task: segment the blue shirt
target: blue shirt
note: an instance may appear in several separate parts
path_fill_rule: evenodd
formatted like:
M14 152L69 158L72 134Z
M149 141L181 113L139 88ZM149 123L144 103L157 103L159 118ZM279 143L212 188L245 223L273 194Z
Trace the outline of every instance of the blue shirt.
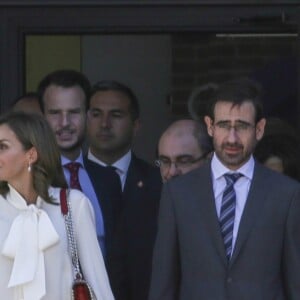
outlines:
M95 215L97 236L100 247L102 251L103 256L105 256L105 232L102 211L91 181L85 168L84 169L82 151L79 156L75 161L76 162L80 163L81 167L79 169L79 181L82 188L82 191L87 197L90 201L93 207ZM67 181L68 185L70 184L70 173L68 169L63 167L64 174ZM61 162L63 166L71 161L65 157L61 155Z
M253 177L254 167L255 164L252 155L249 160L242 166L237 170L233 171L244 175L234 184L234 188L236 193L236 201L235 214L233 234L232 248L233 250L237 238L239 226L243 212L247 199L250 186ZM223 193L226 186L226 181L224 177L224 173L234 173L225 166L224 166L215 153L214 154L211 163L213 186L217 214L219 219L220 215L221 205Z

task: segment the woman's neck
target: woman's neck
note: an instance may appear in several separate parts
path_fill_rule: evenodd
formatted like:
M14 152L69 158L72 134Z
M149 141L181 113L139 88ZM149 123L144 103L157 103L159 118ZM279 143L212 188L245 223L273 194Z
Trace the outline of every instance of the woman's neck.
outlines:
M38 195L34 188L33 188L32 184L29 184L27 185L23 183L22 186L21 186L17 184L11 184L18 193L24 198L28 205L31 204L35 204L37 200Z

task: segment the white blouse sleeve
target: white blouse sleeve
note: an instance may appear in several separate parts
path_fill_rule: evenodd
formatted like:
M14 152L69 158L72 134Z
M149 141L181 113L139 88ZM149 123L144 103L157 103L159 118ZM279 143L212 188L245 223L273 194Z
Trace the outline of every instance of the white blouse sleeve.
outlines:
M71 205L74 230L76 238L80 263L84 277L92 287L98 300L113 300L114 298L110 286L109 281L105 267L103 257L98 243L94 219L93 209L85 195L80 192L72 189L69 194L69 198Z

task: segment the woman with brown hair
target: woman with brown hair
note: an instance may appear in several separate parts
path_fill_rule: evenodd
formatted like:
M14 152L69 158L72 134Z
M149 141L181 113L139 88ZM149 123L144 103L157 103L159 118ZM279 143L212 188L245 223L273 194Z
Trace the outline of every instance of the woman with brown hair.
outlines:
M59 300L70 300L73 280L73 270L72 263L68 249L68 240L65 225L60 206L60 190L67 187L60 162L60 155L53 133L46 121L40 116L21 113L12 113L0 117L0 257L0 289L1 299L24 300ZM81 269L84 276L93 289L98 300L107 300L114 299L110 287L102 256L97 240L94 222L94 215L89 201L84 194L77 190L69 190L68 196L73 219L73 225Z

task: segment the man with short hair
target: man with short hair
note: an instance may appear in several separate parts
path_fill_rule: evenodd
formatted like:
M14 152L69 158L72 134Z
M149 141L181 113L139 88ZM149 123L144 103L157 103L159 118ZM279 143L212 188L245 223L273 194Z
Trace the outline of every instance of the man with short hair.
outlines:
M260 90L253 81L242 79L223 83L219 86L211 100L209 114L205 119L209 133L212 137L215 150L211 162L204 163L201 167L166 183L163 189L160 207L158 231L154 252L152 278L150 292L150 300L261 300L272 299L283 300L300 299L300 184L287 177L266 168L255 161L252 154L256 144L263 136L265 124L260 97Z
M55 133L56 139L61 152L62 156L73 161L81 154L82 146L85 136L85 135L87 100L89 96L90 88L90 84L87 78L82 73L72 70L59 70L49 74L43 78L38 87L38 92L40 100L40 105L45 117Z
M91 202L95 213L97 234L99 242L104 258L112 239L115 219L113 205L109 196L105 194L104 187L104 180L107 176L100 166L88 160L83 156L82 149L85 137L86 123L86 113L88 100L90 92L90 84L87 78L80 72L73 70L57 70L45 76L39 84L38 90L40 105L45 117L50 125L55 134L57 142L61 152L61 158L65 176L70 187L81 189Z
M88 158L102 165L116 165L116 162L122 158L125 162L126 168L130 162L132 154L131 149L134 138L140 126L139 113L139 105L136 97L129 88L115 81L102 81L93 86L90 98L87 123L87 131L89 142L89 149ZM121 176L123 186L125 181L125 174ZM121 172L121 168L117 171Z
M155 162L160 169L162 179L165 182L172 178L186 173L201 166L204 161L208 158L212 150L212 146L211 139L208 134L205 126L201 122L185 119L187 120L179 120L172 123L163 133L160 138L158 146L158 158Z
M87 123L87 129L89 141L89 147L88 158L93 161L103 166L111 166L119 175L123 191L121 207L121 216L119 224L119 229L108 268L108 273L116 300L136 300L147 299L150 281L152 254L156 231L157 213L161 187L161 180L158 170L153 166L137 157L131 150L132 144L139 127L139 104L137 98L131 89L123 84L115 81L101 81L93 86L90 99Z

